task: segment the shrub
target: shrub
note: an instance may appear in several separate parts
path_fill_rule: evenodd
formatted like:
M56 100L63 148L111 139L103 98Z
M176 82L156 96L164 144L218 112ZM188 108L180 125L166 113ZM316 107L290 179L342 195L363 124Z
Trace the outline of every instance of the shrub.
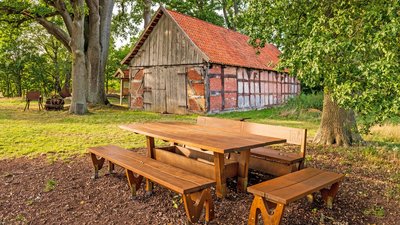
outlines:
M293 98L289 99L284 108L289 109L293 109L298 111L312 109L317 109L322 111L323 105L323 94L324 93L320 92L319 93L311 94L300 94L300 95Z

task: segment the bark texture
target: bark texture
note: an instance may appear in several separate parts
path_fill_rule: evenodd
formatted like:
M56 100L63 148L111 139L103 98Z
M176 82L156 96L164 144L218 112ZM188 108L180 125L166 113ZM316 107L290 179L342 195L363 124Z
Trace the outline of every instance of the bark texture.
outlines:
M336 102L333 101L329 92L330 91L325 91L324 96L323 110L320 127L314 139L315 143L326 145L330 145L335 144L339 146L348 146L359 143L363 142L358 130L355 118L355 113L351 110L346 110L338 106Z
M87 101L93 104L106 104L105 81L105 68L107 60L109 43L111 20L114 1L110 0L86 0L86 3L89 9L87 38L86 39L88 46L86 53L87 60L86 65L88 74L88 78Z
M84 48L85 43L84 34L84 0L75 0L72 5L74 10L74 16L72 24L71 35L71 41L70 45L72 53L72 100L70 108L70 112L76 114L83 114L88 111L87 106L86 99L87 79L86 60Z
M147 25L148 25L151 20L151 10L152 0L143 0L144 9L143 11L144 27L145 29Z

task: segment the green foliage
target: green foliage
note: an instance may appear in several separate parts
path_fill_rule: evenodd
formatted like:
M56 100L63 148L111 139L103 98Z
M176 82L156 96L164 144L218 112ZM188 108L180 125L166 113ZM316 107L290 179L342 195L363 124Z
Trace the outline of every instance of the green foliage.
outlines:
M0 26L0 59L3 63L0 66L0 91L6 96L20 96L24 91L33 90L39 90L46 95L51 93L60 88L56 88L56 82L60 87L65 81L65 75L70 72L71 67L68 52L57 40L46 32L39 26L35 24L24 24L16 27L3 22Z
M47 180L44 190L44 192L49 192L55 189L55 188L57 184L56 180L50 179L48 180Z
M224 21L223 17L218 14L217 11L221 10L221 6L218 1L206 1L188 0L184 1L178 0L159 0L160 3L164 3L168 9L170 9L186 14L217 25L222 26L224 25Z
M322 111L323 107L323 95L320 91L320 93L311 94L305 95L306 94L301 94L298 96L289 99L285 105L284 107L290 109L302 110L317 109Z
M381 206L376 205L372 208L367 209L362 212L366 215L368 215L381 218L385 216L385 209Z
M118 78L113 77L113 76L118 68L120 68L123 70L127 68L120 64L121 60L128 54L130 50L130 46L129 44L118 48L115 47L114 40L112 40L110 44L108 60L106 67L105 75L106 77L106 88L108 93L111 93L113 89L114 90L120 90L120 79Z
M399 114L400 106L400 42L400 2L395 0L387 1L372 0L374 1L353 0L333 1L328 0L318 1L308 1L304 0L296 1L248 0L249 7L244 16L246 23L246 30L252 38L252 44L256 46L262 46L267 42L275 43L282 51L280 68L289 68L291 73L297 75L303 83L311 87L322 86L331 93L337 103L346 108L355 110L359 115L368 115L367 126L383 121L391 115Z
M144 10L143 0L130 1L122 0L117 0L115 3L115 11L112 22L111 31L111 36L115 39L121 38L125 40L128 39L132 43L134 43L135 39L143 27L143 8Z

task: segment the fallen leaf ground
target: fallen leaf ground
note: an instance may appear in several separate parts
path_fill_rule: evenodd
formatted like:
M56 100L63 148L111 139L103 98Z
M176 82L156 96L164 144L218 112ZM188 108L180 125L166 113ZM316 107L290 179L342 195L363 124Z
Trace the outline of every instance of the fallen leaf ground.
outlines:
M43 156L35 159L21 158L0 160L0 224L159 224L186 224L186 219L183 207L179 202L179 197L174 193L157 185L152 196L146 198L143 191L139 191L138 196L135 200L131 199L127 183L122 169L117 167L117 174L112 176L106 175L104 170L101 177L95 181L90 178L93 172L88 155L72 158L68 161L50 161ZM328 209L323 205L319 194L311 205L304 198L289 205L284 212L283 224L399 224L400 218L400 189L399 160L393 156L389 156L383 160L380 153L366 153L357 148L344 150L337 148L322 148L314 146L309 146L307 166L325 169L346 174L346 179L342 184L332 210ZM228 197L222 200L214 197L216 218L210 224L246 224L252 199L252 195L245 193L235 193L235 180L229 180L228 185L230 191ZM249 185L272 178L266 175L251 170ZM174 202L179 204L178 208L174 208ZM133 149L142 153L142 149Z

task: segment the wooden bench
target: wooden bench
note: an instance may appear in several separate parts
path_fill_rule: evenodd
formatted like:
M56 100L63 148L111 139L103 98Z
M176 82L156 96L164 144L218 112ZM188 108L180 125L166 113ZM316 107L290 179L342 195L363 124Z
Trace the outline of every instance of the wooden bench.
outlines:
M280 176L304 168L306 150L307 130L305 129L294 128L247 122L241 121L207 117L197 117L197 125L207 126L227 131L259 135L286 139L288 144L299 145L299 152L292 153L290 152L285 152L273 149L269 147L262 147L251 150L251 155L249 168L262 171L275 176ZM233 155L233 159L237 158L237 156Z
M215 181L186 171L158 161L154 159L140 155L136 153L117 146L109 145L108 146L92 147L88 149L91 155L95 173L94 177L98 178L98 172L103 166L105 160L108 160L110 174L114 169L114 164L118 165L124 168L133 197L140 186L143 177L146 178L146 188L148 192L152 190L152 182L157 183L169 189L182 195L185 209L188 220L193 223L198 221L204 206L205 210L205 219L207 222L213 219L214 215L213 203L211 194L210 187L214 185Z
M289 203L316 192L320 191L323 199L327 203L328 208L332 208L332 202L338 191L340 183L344 177L344 175L312 168L306 168L283 176L248 187L247 191L254 194L254 199L250 211L248 224L250 225L257 224L258 214L260 212L264 222L264 224L280 224L285 206Z

